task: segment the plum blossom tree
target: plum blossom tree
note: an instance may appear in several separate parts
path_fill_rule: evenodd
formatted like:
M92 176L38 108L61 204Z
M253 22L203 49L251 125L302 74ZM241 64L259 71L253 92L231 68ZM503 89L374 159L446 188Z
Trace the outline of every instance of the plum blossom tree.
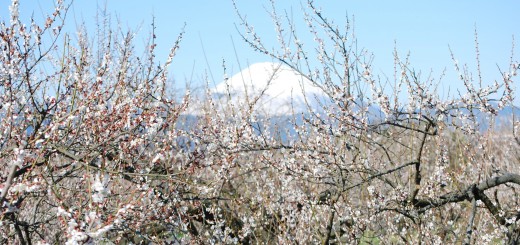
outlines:
M382 81L372 70L371 57L366 50L359 50L349 22L342 28L336 25L310 0L304 8L306 28L314 35L315 43L302 43L291 17L278 14L274 0L271 14L280 46L274 50L260 37L235 4L244 41L252 47L297 72L327 96L320 109L286 116L291 128L285 128L255 112L263 92L239 100L214 97L209 89L196 108L188 89L180 99L170 93L173 86L168 79L168 68L182 40L182 31L163 65L156 60L153 26L144 56L138 56L133 43L134 33L113 30L109 22L104 22L94 40L81 28L74 39L63 31L68 4L57 0L56 8L43 23L24 24L18 14L18 0L12 0L10 21L0 21L0 199L1 203L0 238L2 243L65 243L69 244L110 243L310 243L333 244L372 243L495 243L502 240L514 245L520 240L518 187L520 180L516 166L520 148L517 118L499 128L494 119L499 111L511 107L519 64L512 53L509 67L501 69L496 84L481 86L479 67L474 75L467 66L458 64L453 56L458 79L467 89L454 98L444 99L436 94L438 79L421 75L395 50L395 81ZM382 84L393 82L393 91L387 92ZM399 99L404 93L409 97L405 103Z
M0 235L2 243L32 244L38 242L77 244L98 242L104 239L119 241L134 239L138 233L141 240L150 242L163 237L157 227L171 233L182 230L182 211L177 201L166 201L175 198L181 185L169 185L180 177L181 165L165 163L185 160L191 157L188 152L181 151L185 144L178 140L184 133L175 129L180 114L187 106L189 93L178 103L170 93L167 70L182 38L181 32L164 64L157 63L155 56L155 36L152 31L149 44L143 57L136 56L133 44L134 34L114 31L106 21L100 30L97 43L93 42L84 30L79 30L75 38L62 32L69 5L63 1L57 1L55 10L46 17L45 23L41 24L32 19L25 25L18 14L19 1L11 1L11 20L0 22L0 128L1 196L2 209ZM162 186L161 192L154 191Z
M475 41L477 60L476 75L468 67L459 65L452 52L457 78L467 90L452 98L442 99L435 90L441 78L425 77L414 70L407 57L403 58L395 50L394 81L383 81L372 72L371 56L365 49L360 50L348 20L343 28L336 25L310 0L304 10L308 30L314 35L315 46L305 46L299 38L295 24L287 13L281 15L277 12L275 1L270 1L272 8L271 16L275 27L279 48L270 48L234 3L241 23L243 40L253 48L294 69L328 94L332 106L327 106L323 114L310 113L303 116L305 124L301 127L294 145L271 145L271 165L279 166L269 200L264 199L262 206L276 217L278 241L311 241L325 244L388 241L392 243L479 243L505 240L512 245L518 243L518 185L520 176L515 168L519 148L516 119L498 130L494 121L498 112L507 107L511 110L514 96L513 80L517 75L519 64L512 51L509 66L500 70L499 77L492 85L484 86L480 66L477 33ZM383 85L391 83L394 91L386 92ZM405 94L409 97L405 103L398 99Z

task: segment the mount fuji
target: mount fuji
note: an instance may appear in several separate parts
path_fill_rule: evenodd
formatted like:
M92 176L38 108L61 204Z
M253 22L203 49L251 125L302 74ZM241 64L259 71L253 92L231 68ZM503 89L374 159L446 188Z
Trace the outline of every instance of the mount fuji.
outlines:
M278 63L266 62L254 64L225 80L211 90L212 97L229 102L239 107L248 106L256 101L253 106L254 112L263 116L274 117L308 112L310 110L320 110L320 105L327 104L328 96L318 87L308 79L289 67Z
M319 112L321 115L325 108L335 110L335 105L326 93L303 75L289 67L279 63L263 62L254 64L218 84L214 88L210 89L209 94L217 106L217 110L225 111L232 107L246 109L251 105L254 115L269 120L282 128L290 128L294 125L289 122L295 119L301 122L301 117L293 117L298 114L307 115L311 112ZM367 106L366 110L370 121L377 121L384 120L385 115L377 105L371 105L361 100L356 103L359 107L353 110L358 110L362 107ZM512 115L520 115L520 108L513 106L508 106L499 112L495 126L507 125L511 120ZM485 131L489 126L485 113L476 110L472 112L481 123L480 130ZM192 124L200 114L201 110L200 106L195 105L188 113L189 117L194 117L188 124Z

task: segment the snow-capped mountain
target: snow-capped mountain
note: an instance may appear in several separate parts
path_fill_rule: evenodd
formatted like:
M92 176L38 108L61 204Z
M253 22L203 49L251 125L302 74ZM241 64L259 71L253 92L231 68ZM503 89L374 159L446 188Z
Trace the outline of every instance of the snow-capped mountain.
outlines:
M224 112L237 113L243 109L248 110L250 104L253 104L253 113L260 118L269 119L272 125L277 125L277 129L284 128L292 128L294 120L300 118L293 115L298 114L303 114L308 117L310 111L319 112L323 116L324 106L328 108L330 113L337 109L326 93L308 79L291 68L283 64L270 62L263 62L254 64L218 84L214 88L210 89L209 94L215 106L211 109L216 111L206 111L207 114ZM385 113L375 104L370 104L359 98L351 111L356 112L362 110L367 112L366 117L371 122L375 122L385 120ZM511 121L512 115L520 115L520 109L513 107L505 107L495 118L495 127L504 125ZM204 109L203 100L195 99L185 115L192 118L188 124L192 124ZM489 128L488 115L475 109L473 113L480 124L480 130L484 131ZM447 123L456 118L448 118ZM436 114L433 110L430 114ZM229 111L231 107L233 112Z
M254 64L243 70L217 85L211 92L212 96L216 99L221 100L228 101L238 107L247 106L257 100L253 108L255 112L265 116L279 116L305 112L312 110L319 110L319 105L327 102L327 96L322 90L311 82L311 81L289 67L284 65L270 62L263 62Z

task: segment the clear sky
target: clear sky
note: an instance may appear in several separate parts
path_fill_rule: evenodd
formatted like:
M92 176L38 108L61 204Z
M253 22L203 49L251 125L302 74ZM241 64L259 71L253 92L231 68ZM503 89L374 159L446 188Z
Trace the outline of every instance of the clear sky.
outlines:
M411 53L411 63L416 69L428 73L431 69L437 77L446 67L449 75L454 70L447 45L451 47L460 63L467 63L471 67L475 67L475 55L474 32L476 27L478 33L483 71L486 79L499 79L497 64L506 71L510 55L513 34L518 45L520 38L520 1L514 0L501 1L465 0L408 1L404 0L388 1L355 1L315 1L316 5L321 6L324 14L341 26L347 15L353 17L358 45L367 49L374 54L374 72L392 77L393 71L393 60L392 53L396 42L400 54ZM242 68L252 63L272 60L268 57L257 53L242 41L235 26L240 23L230 0L193 0L189 1L161 0L140 1L136 0L75 0L69 16L69 26L73 31L76 25L84 22L91 31L95 31L95 21L96 11L106 6L113 19L118 19L124 29L130 28L136 30L140 27L141 37L137 39L137 46L143 44L148 33L153 15L157 26L156 33L158 42L159 58L163 60L186 22L185 37L181 44L181 48L173 63L171 72L173 79L182 85L189 81L193 84L202 84L206 73L212 82L219 83L223 76L222 59L226 60L229 76L239 71L235 48ZM273 35L274 28L268 12L269 1L236 0L239 9L255 27L257 31L272 40L271 46L277 45ZM278 0L277 7L280 12L287 9L297 22L297 28L303 36L308 34L300 15L302 4L299 0ZM38 16L52 8L52 0L21 0L21 16L28 16L33 13ZM0 17L7 19L9 0L0 0ZM455 76L448 76L443 85L458 88L460 85ZM520 51L516 46L516 53Z

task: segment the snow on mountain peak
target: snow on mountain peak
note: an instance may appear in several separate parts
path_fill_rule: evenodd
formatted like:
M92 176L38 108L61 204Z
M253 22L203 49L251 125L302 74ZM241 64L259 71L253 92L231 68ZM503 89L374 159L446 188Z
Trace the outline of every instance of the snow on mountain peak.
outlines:
M221 99L227 99L237 106L246 106L258 97L259 98L254 108L260 114L272 116L278 116L304 112L308 111L308 105L313 109L326 98L325 93L308 79L289 67L284 65L270 62L263 62L254 64L245 69L219 84L211 91L212 95Z

